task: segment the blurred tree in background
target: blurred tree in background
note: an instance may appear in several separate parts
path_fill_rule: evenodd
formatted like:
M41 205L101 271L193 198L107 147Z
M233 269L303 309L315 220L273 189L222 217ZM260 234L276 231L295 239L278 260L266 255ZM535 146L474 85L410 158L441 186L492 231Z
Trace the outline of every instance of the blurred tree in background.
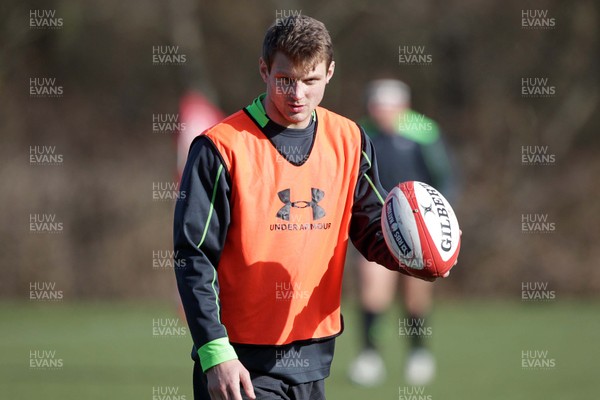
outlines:
M153 115L178 113L180 97L189 89L201 90L227 113L239 110L264 89L257 63L265 30L281 12L297 11L324 21L333 36L337 69L322 106L356 119L363 115L363 87L372 78L397 77L412 85L415 109L437 120L445 131L462 172L463 196L456 208L464 235L460 261L451 278L438 286L445 293L491 295L518 294L522 281L546 281L563 295L590 294L600 291L600 201L600 177L598 95L600 5L592 0L565 3L557 1L433 1L409 2L359 1L138 1L10 0L0 4L0 127L2 134L0 179L2 183L0 295L22 299L34 281L54 281L70 298L172 296L173 272L153 269L153 252L171 250L173 202L153 199L153 184L176 181L174 137L171 133L152 131ZM54 146L64 159L59 166L30 165L31 146ZM53 78L65 91L60 98L30 96L31 78ZM555 89L553 97L523 97L522 78L547 79ZM527 29L522 26L523 11L544 9L555 22L553 29ZM521 156L525 146L544 146L556 159L551 165L523 165ZM53 214L65 227L57 233L30 232L31 214ZM155 65L152 50L158 46L175 46L187 59L182 65ZM399 64L399 46L422 46L432 59L427 65ZM31 10L53 10L64 23L56 29L31 29ZM545 215L556 229L530 234L522 230L522 215Z

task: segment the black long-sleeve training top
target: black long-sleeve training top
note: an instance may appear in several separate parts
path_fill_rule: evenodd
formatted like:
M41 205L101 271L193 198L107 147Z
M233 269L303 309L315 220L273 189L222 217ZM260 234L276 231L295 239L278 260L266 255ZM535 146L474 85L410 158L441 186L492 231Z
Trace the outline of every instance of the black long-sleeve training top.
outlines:
M215 278L231 218L230 212L231 180L220 154L210 139L205 136L199 136L192 143L180 185L180 196L176 205L174 219L174 244L176 264L183 266L175 270L179 290L194 344L192 356L198 362L197 349L213 341L225 341L228 333L219 318L218 282ZM379 182L375 152L371 141L361 128L362 154L352 210L349 236L355 246L365 257L386 267L407 274L392 257L383 238L380 221L383 201L387 194ZM335 338L322 341L295 343L283 346L257 346L232 344L236 353L225 355L223 361L238 357L244 366L252 372L275 375L291 383L309 382L327 377L333 355ZM282 157L294 164L300 165L307 160L314 140L317 122L314 117L306 129L288 129L269 121L262 130ZM290 369L279 366L275 372L272 368L274 359L283 359L291 353ZM210 226L203 226L203 222L212 215ZM214 181L221 171L221 179ZM195 245L202 242L201 249ZM293 355L302 355L294 360Z

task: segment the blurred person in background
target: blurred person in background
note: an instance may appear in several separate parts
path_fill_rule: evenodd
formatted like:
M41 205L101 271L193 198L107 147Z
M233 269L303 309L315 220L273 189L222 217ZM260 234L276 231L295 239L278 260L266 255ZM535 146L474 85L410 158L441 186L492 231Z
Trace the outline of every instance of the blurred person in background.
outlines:
M402 81L391 79L373 80L368 86L366 92L366 105L368 116L361 124L373 142L377 156L380 180L384 189L388 192L401 182L414 180L424 182L436 188L452 203L455 198L456 185L452 166L438 126L434 121L410 109L411 97L410 88ZM395 299L399 276L358 255L358 279L362 329L362 350L350 366L348 372L350 380L360 385L369 386L381 383L386 378L386 369L376 343L376 325L380 317ZM428 346L424 328L428 327L428 317L432 304L432 283L404 275L401 279L403 287L404 332L407 332L409 349L405 367L405 379L411 385L424 385L431 382L435 374L435 360Z

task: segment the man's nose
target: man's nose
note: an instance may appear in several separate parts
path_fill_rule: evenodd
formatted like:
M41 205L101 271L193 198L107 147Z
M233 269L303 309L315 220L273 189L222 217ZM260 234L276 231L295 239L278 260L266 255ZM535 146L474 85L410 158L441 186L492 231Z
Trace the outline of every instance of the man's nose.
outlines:
M305 93L305 87L301 80L297 80L293 82L292 83L293 90L291 91L292 97L296 100L303 98Z

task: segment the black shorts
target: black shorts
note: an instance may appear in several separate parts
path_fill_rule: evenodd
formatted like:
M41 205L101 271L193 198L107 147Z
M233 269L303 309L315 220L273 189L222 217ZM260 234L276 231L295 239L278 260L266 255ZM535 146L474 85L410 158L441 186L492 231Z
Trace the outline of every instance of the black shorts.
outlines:
M279 379L264 375L256 375L251 372L251 378L257 400L325 400L325 391L323 379L311 382L296 384L289 384ZM210 400L207 387L207 380L206 376L202 371L200 363L196 361L194 365L193 379L194 395L194 400ZM242 387L241 388L242 398L248 400Z

